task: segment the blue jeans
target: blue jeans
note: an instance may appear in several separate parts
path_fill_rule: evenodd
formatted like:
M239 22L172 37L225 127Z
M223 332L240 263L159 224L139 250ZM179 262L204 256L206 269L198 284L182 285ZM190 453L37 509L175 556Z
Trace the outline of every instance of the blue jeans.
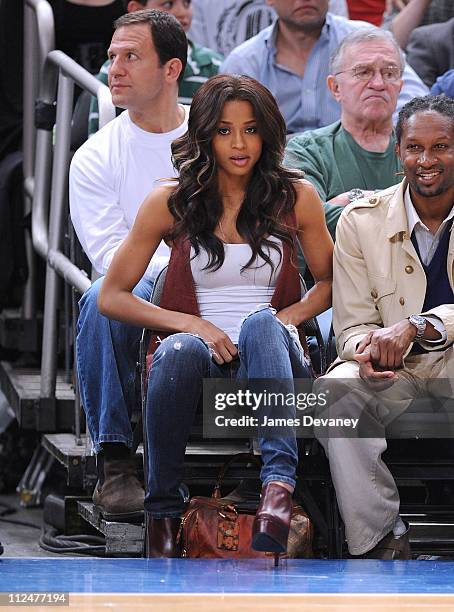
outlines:
M188 334L175 334L165 339L159 346L154 355L148 383L146 414L147 448L147 490L144 508L155 518L180 516L184 508L179 488L183 473L185 449L201 394L204 378L278 379L286 385L286 392L294 392L293 378L309 378L311 373L301 357L301 350L286 328L275 316L270 309L266 308L249 315L242 324L239 339L239 360L219 366L212 360L209 348L201 338ZM298 456L295 436L293 432L290 437L272 438L259 438L263 464L261 475L263 484L278 480L294 486ZM288 418L295 417L295 406L290 408Z
M130 423L130 417L133 405L138 405L139 400L135 392L135 381L139 347L142 329L116 321L110 320L98 312L97 299L103 278L96 281L85 293L79 302L80 310L76 343L79 384L82 403L86 414L88 428L96 451L100 451L102 442L121 442L131 448L132 442L132 431ZM134 289L134 294L148 301L151 295L153 282L143 278Z

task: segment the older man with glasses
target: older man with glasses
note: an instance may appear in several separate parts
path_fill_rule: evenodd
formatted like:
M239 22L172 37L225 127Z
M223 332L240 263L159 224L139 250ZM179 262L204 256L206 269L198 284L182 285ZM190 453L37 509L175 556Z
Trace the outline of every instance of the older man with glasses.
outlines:
M329 73L330 59L341 42L350 32L370 24L345 18L331 13L328 9L328 0L267 0L277 14L276 22L232 51L221 66L220 73L246 74L257 79L273 93L285 118L289 135L323 127L339 119L341 109L326 87L326 78ZM410 66L406 65L403 72L404 85L397 105L398 109L415 96L425 95L429 91Z
M286 150L286 165L303 170L307 179L314 184L325 206L327 224L333 237L338 219L345 205L373 190L386 188L399 182L400 163L395 151L396 142L393 130L393 115L403 83L402 76L405 61L402 52L391 34L386 31L365 27L353 31L343 41L332 58L331 73L327 78L327 85L333 97L341 105L341 119L325 127L294 137L289 143Z

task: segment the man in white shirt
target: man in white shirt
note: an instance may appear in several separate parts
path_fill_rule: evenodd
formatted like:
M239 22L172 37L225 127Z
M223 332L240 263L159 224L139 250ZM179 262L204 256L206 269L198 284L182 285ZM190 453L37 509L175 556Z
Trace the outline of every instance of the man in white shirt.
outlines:
M72 221L79 239L94 268L101 274L105 274L115 252L134 222L139 206L158 181L176 175L171 160L171 142L186 132L188 109L178 104L178 82L184 70L187 56L187 39L181 26L173 16L159 10L145 10L124 15L115 22L115 30L108 53L110 59L109 84L114 105L128 109L90 138L75 154L70 169L70 208ZM138 479L130 453L132 434L129 416L137 399L134 392L137 356L141 330L106 318L97 310L97 298L102 278L85 293L80 302L77 343L77 363L82 402L86 413L87 423L95 449L103 458L103 466L93 499L107 520L132 520L143 516L144 491ZM169 250L163 242L151 261L146 274L133 292L141 298L149 300L155 275L168 262Z
M326 451L351 554L368 558L389 559L411 559L407 526L399 516L399 494L392 475L381 457L386 448L385 427L392 425L393 436L401 435L399 418L415 399L424 399L425 407L430 400L447 407L454 397L454 359L452 347L454 339L454 273L453 252L454 234L451 230L454 212L454 100L440 95L413 99L401 109L396 129L397 150L405 175L403 182L371 197L358 200L347 207L339 220L334 255L333 320L339 358L327 375L316 381L315 390L329 398L323 416L343 419L344 425L341 429L327 427L316 432ZM445 423L436 437L450 437L449 426ZM416 436L430 437L426 422Z

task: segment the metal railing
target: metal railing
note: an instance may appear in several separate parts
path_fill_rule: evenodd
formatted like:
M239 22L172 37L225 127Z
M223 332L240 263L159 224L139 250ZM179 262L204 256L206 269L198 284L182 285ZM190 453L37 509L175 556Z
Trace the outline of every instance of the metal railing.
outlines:
M34 257L37 252L46 262L46 277L41 372L40 401L55 402L55 394L57 367L57 340L59 292L60 277L82 294L91 284L84 271L79 269L63 252L64 226L68 209L67 187L70 156L70 138L75 84L98 98L100 128L116 116L108 88L73 60L60 51L55 50L55 40L53 12L48 0L25 0L24 9L24 187L26 202L26 212L32 212L32 236L27 249L30 272L30 280L26 288L24 300L24 316L31 319L35 314ZM35 102L38 97L41 107L51 111L56 102L56 118L54 131L51 125L35 127Z
M25 0L24 7L24 59L23 82L23 162L24 184L24 211L26 215L31 212L34 186L35 138L36 132L34 125L35 100L37 95L46 57L55 47L54 18L51 6L47 0ZM35 316L36 307L35 300L35 256L31 238L27 233L25 237L26 253L29 272L29 276L24 290L23 309L23 318L33 320Z
M55 50L49 53L46 59L40 91L40 102L51 106L55 100L55 84L58 79L56 103L55 145L52 152L52 132L44 128L37 129L36 144L35 182L32 213L32 228L33 244L37 252L47 260L44 313L41 376L41 398L55 398L55 392L57 357L57 319L59 295L59 276L82 294L92 284L84 271L79 269L62 251L64 232L64 224L67 214L68 169L69 171L71 123L73 109L74 83L98 98L100 128L115 117L115 111L108 88L73 60L60 51ZM49 192L50 194L50 209L48 214ZM53 168L50 174L51 159Z

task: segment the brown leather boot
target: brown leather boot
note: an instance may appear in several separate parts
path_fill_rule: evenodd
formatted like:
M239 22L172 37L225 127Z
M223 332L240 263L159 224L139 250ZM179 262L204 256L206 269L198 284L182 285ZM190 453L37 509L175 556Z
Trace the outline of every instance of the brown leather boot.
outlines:
M261 498L260 502L253 525L252 538L252 547L254 550L267 552L280 553L286 552L293 506L292 503L292 496L287 489L278 484L271 482L262 488Z
M411 550L409 540L409 527L406 523L407 529L401 536L395 536L392 531L379 541L375 547L361 556L361 558L370 559L393 560L411 560Z
M136 469L132 458L124 459L112 459L104 458L104 482L98 481L93 496L93 502L96 508L106 520L124 522L139 522L143 520L144 508L144 490L138 479Z
M148 513L146 513L145 555L146 558L160 558L164 557L171 558L177 558L181 556L181 552L180 543L176 541L181 522L181 518L173 518L169 517L161 518L154 518Z

